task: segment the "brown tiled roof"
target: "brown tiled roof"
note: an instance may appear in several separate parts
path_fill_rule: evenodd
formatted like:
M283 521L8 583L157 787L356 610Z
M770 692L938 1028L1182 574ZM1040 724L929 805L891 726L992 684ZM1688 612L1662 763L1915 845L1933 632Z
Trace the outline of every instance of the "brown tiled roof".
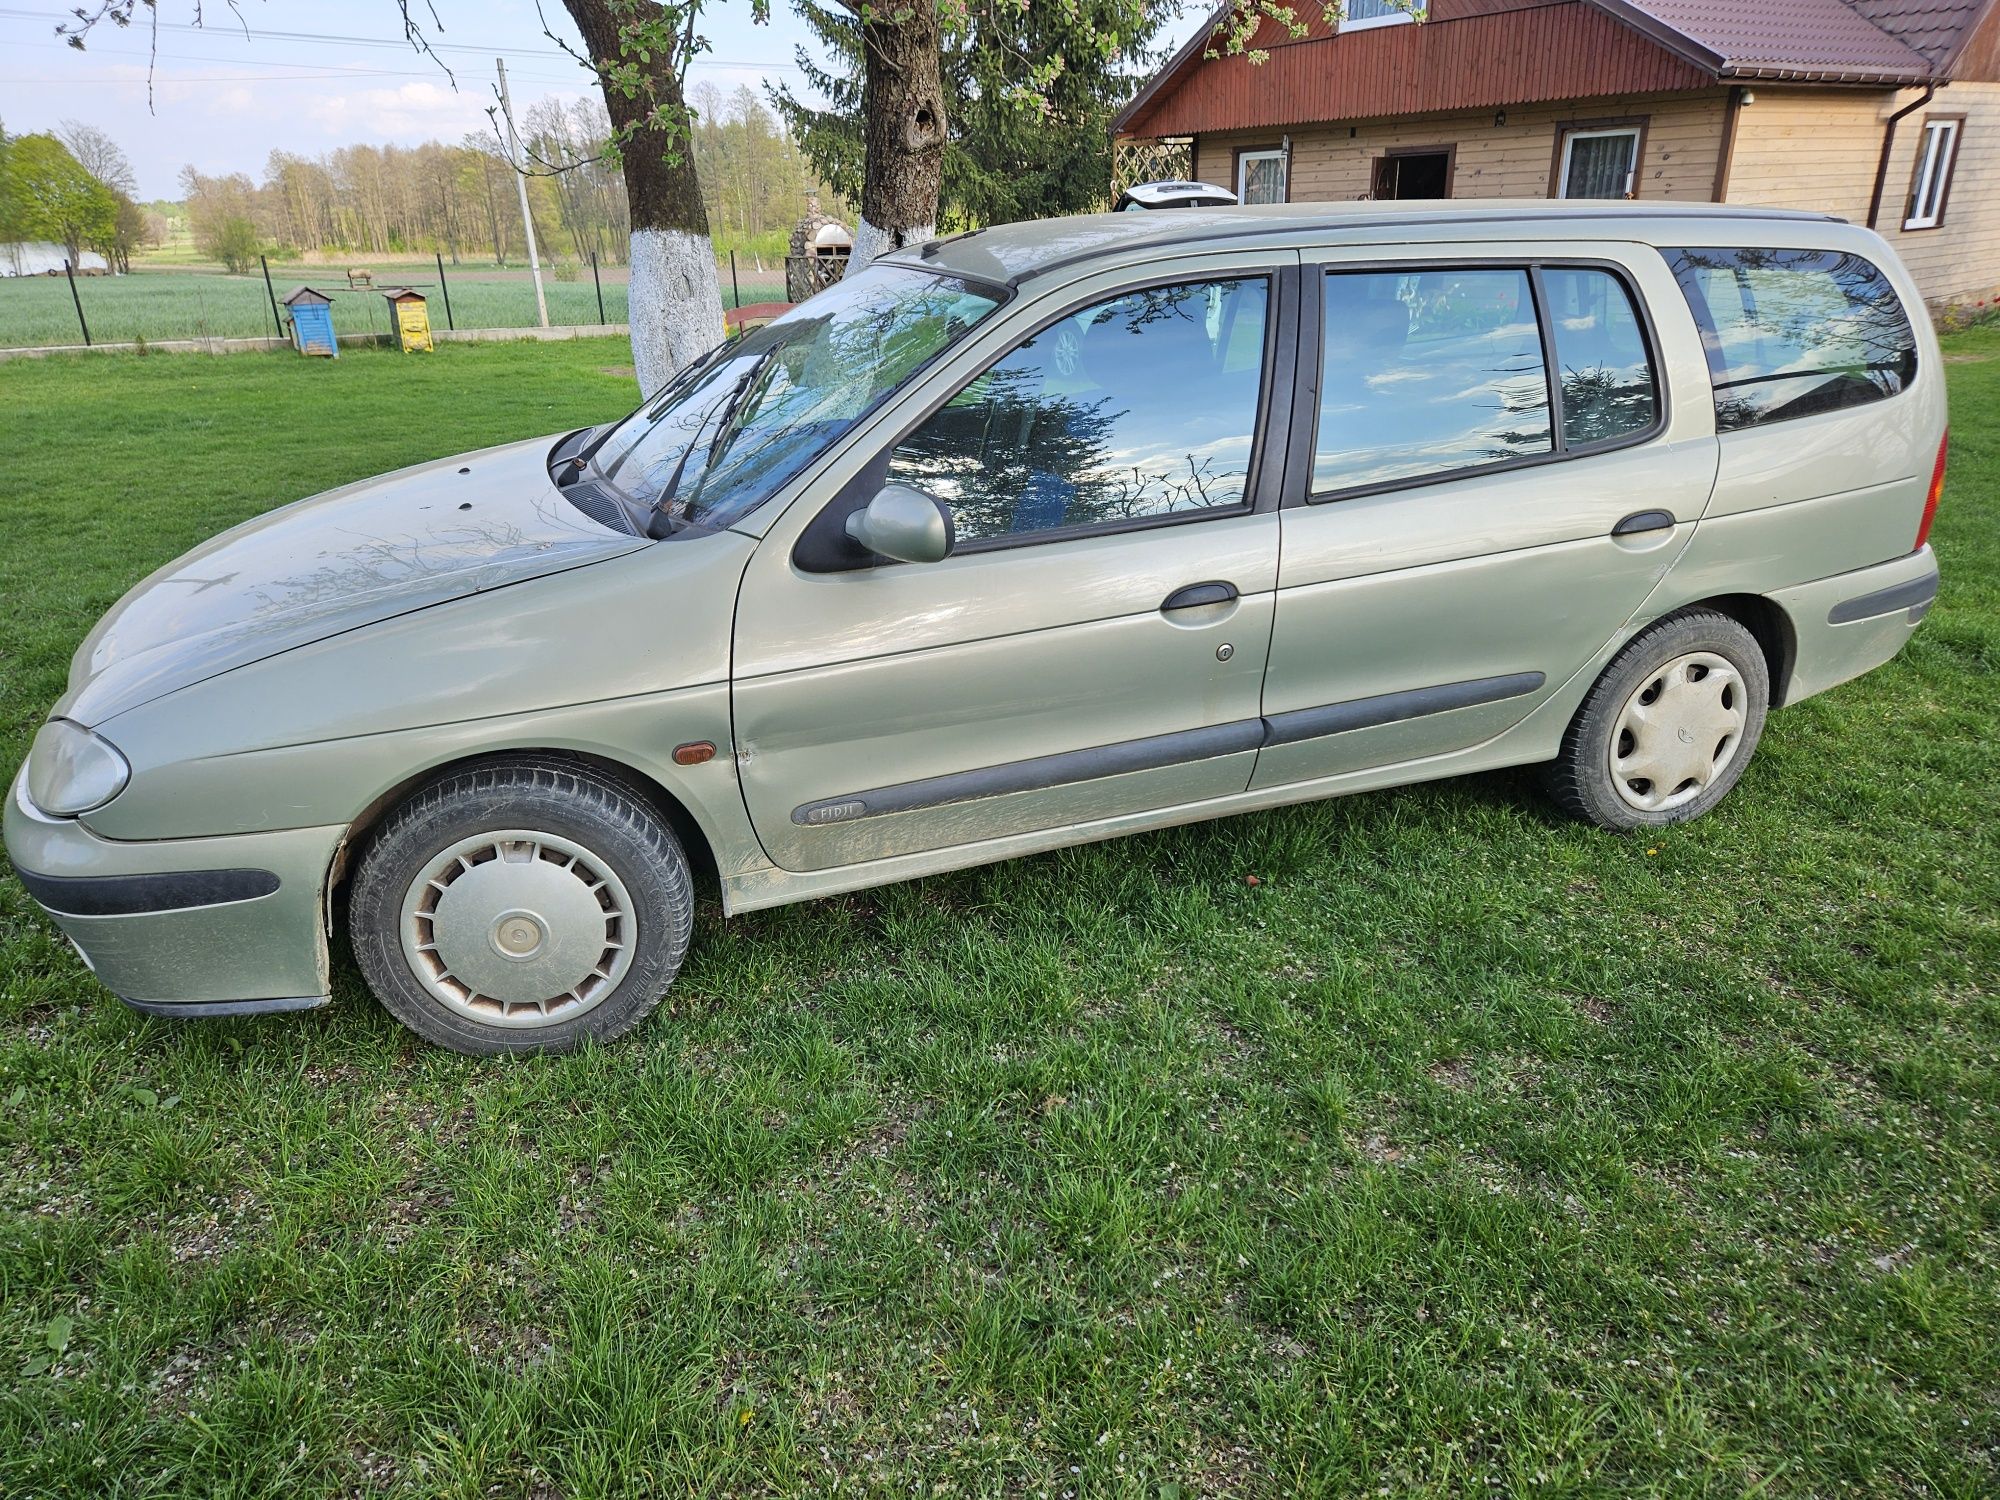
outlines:
M1846 0L1849 6L1876 26L1907 44L1936 66L1952 59L1966 33L1974 26L1985 7L1984 0Z
M1599 5L1664 45L1722 77L1855 82L1912 82L1929 77L1931 61L1842 0L1595 0ZM1918 9L1923 0L1875 0L1880 6ZM1941 11L1955 0L1932 0L1928 10Z
M1577 96L1582 92L1625 93L1684 89L1717 79L1898 86L1944 80L1981 20L2000 0L1572 0L1529 7L1496 2L1464 7L1419 27L1374 28L1349 38L1327 34L1317 6L1304 6L1309 35L1296 41L1271 29L1258 37L1270 60L1254 69L1242 58L1208 58L1212 28L1204 25L1113 120L1114 134L1178 134L1315 120L1345 119ZM1643 63L1636 51L1673 76L1628 76ZM1231 0L1215 0L1218 20Z

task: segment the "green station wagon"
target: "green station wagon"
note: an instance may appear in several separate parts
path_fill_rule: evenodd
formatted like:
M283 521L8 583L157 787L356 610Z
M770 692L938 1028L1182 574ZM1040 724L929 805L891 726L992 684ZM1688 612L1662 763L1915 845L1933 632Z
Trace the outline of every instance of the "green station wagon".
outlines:
M358 966L386 1008L429 1040L468 1052L558 1049L632 1028L672 984L692 935L692 864L712 867L732 913L1202 818L1506 766L1543 762L1557 803L1608 830L1640 830L1706 813L1741 777L1771 706L1796 702L1891 659L1937 593L1927 534L1943 477L1946 413L1939 352L1912 280L1876 235L1825 216L1660 204L1396 203L1104 215L975 231L876 261L757 333L718 348L619 424L450 458L299 501L229 532L144 580L93 630L7 801L4 839L23 881L110 990L146 1012L198 1016L306 1009L329 999L329 931L343 908Z

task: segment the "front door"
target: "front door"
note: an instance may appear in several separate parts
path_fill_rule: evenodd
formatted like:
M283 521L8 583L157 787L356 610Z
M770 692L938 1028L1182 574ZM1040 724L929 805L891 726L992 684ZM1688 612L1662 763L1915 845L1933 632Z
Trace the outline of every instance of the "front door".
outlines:
M1280 298L1292 294L1296 254L1257 252L1218 267L1213 259L1095 278L1060 299L1051 294L985 331L844 459L832 502L802 498L773 526L746 572L738 607L732 687L737 750L748 811L769 858L785 870L816 870L1220 797L1247 787L1263 731L1259 711L1277 571L1276 461L1264 462L1274 424L1281 453L1294 346ZM821 544L885 481L915 486L949 505L957 534L954 553L935 564L828 562Z
M1305 272L1321 296L1319 404L1306 497L1284 509L1280 587L1264 708L1271 729L1254 778L1261 788L1466 750L1510 728L1594 658L1649 594L1688 540L1713 486L1718 454L1706 401L1665 402L1665 389L1703 391L1700 346L1658 253L1632 246L1629 263L1561 264L1554 246L1548 260L1371 267L1335 256Z
M1453 154L1449 149L1393 151L1376 160L1372 197L1378 200L1434 200L1450 198Z

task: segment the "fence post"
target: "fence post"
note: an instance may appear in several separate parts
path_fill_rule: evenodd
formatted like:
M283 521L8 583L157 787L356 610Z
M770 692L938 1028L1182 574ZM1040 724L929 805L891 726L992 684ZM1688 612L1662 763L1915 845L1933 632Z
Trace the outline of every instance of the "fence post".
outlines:
M282 341L285 337L283 324L269 272L267 258L260 253L260 265L265 282L278 338Z
M436 261L440 285L446 312L448 330L455 330L446 275L441 257L441 253L434 251L434 257Z
M601 327L606 321L603 300L597 253L594 248L591 252L591 265L596 293L597 306L599 315L598 323Z
M92 342L77 289L72 264L65 258L64 265L65 273L68 280L84 341L86 347L91 346Z
M733 249L730 253L730 263L732 282L732 294L734 307L738 309L742 308L742 302L738 277L736 253Z

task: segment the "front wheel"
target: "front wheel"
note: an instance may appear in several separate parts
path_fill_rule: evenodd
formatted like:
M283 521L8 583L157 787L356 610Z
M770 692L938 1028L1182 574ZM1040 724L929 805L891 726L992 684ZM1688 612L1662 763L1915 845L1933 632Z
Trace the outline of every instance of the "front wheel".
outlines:
M1691 820L1715 806L1739 780L1760 737L1770 698L1769 667L1757 641L1738 621L1714 611L1696 610L1664 619L1637 636L1609 664L1577 712L1546 778L1552 796L1566 811L1610 830L1629 831Z
M392 813L374 835L356 873L349 908L355 959L383 1007L428 1041L468 1054L568 1051L587 1038L609 1042L653 1011L679 971L691 935L693 900L689 864L674 834L630 787L584 763L540 757L471 768L440 779Z

